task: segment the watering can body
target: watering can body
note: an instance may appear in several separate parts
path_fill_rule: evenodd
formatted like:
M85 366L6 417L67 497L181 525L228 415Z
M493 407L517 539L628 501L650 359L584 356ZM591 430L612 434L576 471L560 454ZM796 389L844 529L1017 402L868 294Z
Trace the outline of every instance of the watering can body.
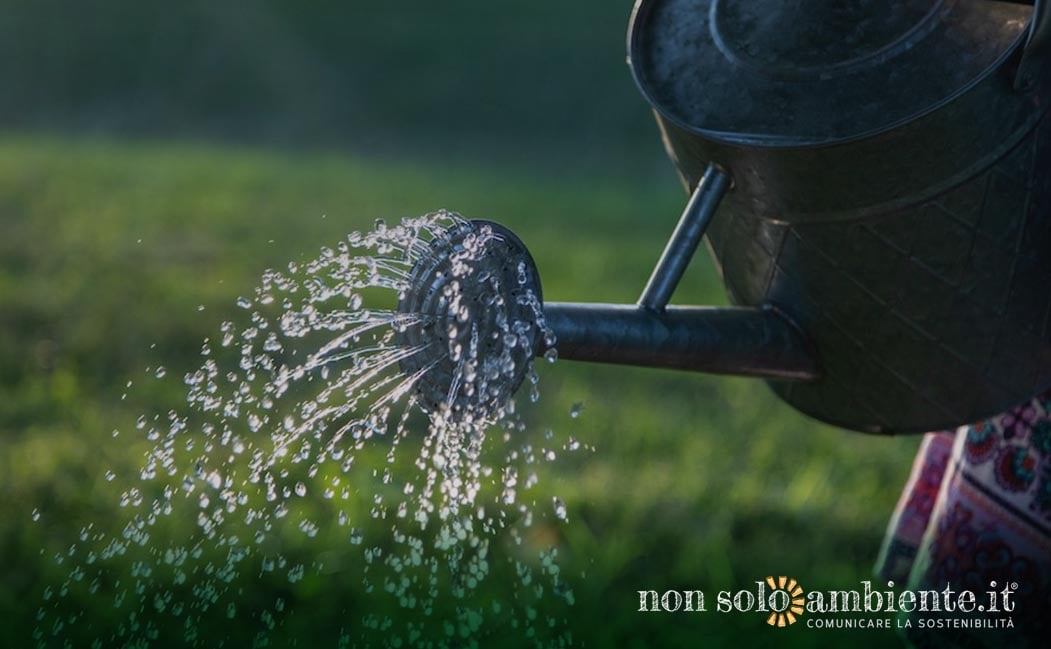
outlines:
M774 391L792 406L823 421L868 432L920 432L965 424L1002 411L1051 386L1051 68L1042 63L1049 46L1047 4L936 0L905 2L733 2L726 0L641 0L636 6L629 35L629 57L638 86L653 107L669 155L689 189L717 203L705 226L706 240L734 305L777 310L803 332L822 371L810 380L772 380ZM713 176L728 185L710 197Z

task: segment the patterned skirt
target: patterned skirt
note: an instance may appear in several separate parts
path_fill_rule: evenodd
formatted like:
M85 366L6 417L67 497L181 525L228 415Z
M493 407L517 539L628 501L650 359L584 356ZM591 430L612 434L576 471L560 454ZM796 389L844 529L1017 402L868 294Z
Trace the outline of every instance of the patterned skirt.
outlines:
M974 425L926 435L916 459L913 469L890 524L877 566L878 576L906 589L970 590L980 595L1007 588L1014 611L982 614L994 628L974 628L964 624L919 625L919 617L930 618L930 613L905 615L916 621L903 632L910 643L920 647L1051 647L1051 391L1006 413Z

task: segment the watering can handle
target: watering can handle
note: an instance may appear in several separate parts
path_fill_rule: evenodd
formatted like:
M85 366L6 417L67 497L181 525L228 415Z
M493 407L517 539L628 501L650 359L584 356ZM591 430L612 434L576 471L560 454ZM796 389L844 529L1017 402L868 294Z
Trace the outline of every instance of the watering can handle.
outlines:
M1029 26L1028 35L1016 75L1015 82L1015 89L1021 91L1028 90L1036 85L1039 72L1051 46L1051 0L1035 0Z

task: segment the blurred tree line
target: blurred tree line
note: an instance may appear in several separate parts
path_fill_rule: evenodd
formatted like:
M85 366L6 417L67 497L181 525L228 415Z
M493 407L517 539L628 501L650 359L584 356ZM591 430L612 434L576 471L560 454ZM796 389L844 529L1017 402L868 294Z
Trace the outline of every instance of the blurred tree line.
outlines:
M53 131L141 137L184 137L397 154L406 150L439 156L560 161L596 161L630 168L640 152L652 161L660 151L654 128L625 63L625 32L633 0L576 0L564 3L465 0L364 2L360 0L252 0L159 2L155 0L3 0L0 4L0 126L6 130Z

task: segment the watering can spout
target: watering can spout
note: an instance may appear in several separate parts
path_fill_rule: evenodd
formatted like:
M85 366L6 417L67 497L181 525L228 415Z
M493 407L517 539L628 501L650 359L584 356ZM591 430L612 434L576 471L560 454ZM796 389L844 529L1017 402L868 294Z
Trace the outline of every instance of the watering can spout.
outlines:
M692 258L723 195L730 189L732 182L728 174L712 164L697 185L642 294L637 305L572 304L548 303L544 305L545 325L555 333L557 355L563 359L666 368L787 380L816 380L821 373L812 345L786 315L771 306L743 308L669 307L668 303Z
M402 344L419 351L402 362L403 371L417 381L417 391L424 406L436 411L443 405L484 410L508 397L523 383L531 354L564 359L684 370L806 382L820 378L821 371L810 341L788 316L770 304L752 307L668 307L668 303L688 265L722 196L731 187L730 177L713 165L699 182L637 305L544 303L539 272L524 243L508 228L490 221L462 221L435 237L414 266L398 310L415 322L400 334ZM465 348L482 373L503 367L499 389L461 393L459 377ZM449 326L450 314L470 313L472 305L476 310L469 327Z
M559 359L697 371L716 374L748 376L782 380L814 380L820 377L820 368L808 340L788 318L772 307L742 308L672 307L657 311L631 305L546 303L543 308L546 325L555 335L555 345Z

